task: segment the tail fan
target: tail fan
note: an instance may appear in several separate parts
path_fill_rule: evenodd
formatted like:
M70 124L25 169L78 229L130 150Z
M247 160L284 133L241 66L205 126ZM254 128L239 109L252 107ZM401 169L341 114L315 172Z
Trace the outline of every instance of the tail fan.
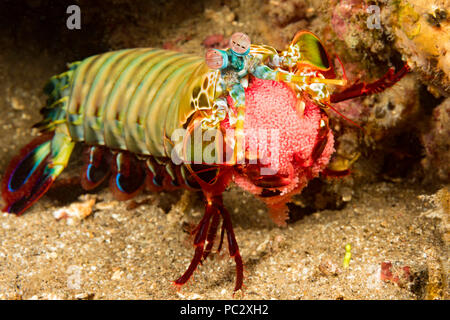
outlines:
M3 211L20 215L46 193L56 178L62 171L65 167L73 147L73 142L68 141L69 137L58 134L45 134L36 138L22 149L19 154L11 162L7 169L2 182L2 196L6 203Z

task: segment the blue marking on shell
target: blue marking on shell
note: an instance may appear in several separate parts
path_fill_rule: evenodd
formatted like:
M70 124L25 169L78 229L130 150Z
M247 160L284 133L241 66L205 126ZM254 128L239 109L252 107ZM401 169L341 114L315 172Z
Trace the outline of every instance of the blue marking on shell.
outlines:
M156 180L156 176L154 176L152 180L153 184L158 187L162 187L162 185Z
M88 166L86 172L86 176L90 182L94 182L91 176L91 172L92 164L88 164Z
M116 184L119 190L124 193L127 193L122 187L119 181L121 176L123 175L120 173L119 172L116 176Z

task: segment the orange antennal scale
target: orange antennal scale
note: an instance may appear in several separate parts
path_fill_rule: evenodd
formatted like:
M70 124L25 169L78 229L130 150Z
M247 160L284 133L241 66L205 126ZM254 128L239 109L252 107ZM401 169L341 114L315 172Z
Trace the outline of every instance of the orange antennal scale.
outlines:
M320 83L334 85L340 86L344 86L347 84L347 80L345 79L329 79L323 78L313 77L309 79L311 83Z
M300 55L297 63L297 67L300 71L304 67L309 67L322 72L327 73L330 71L333 73L333 77L335 77L334 69L332 71L332 64L328 54L324 46L318 37L313 33L309 31L302 30L302 31L297 32L292 41L289 47L296 47Z
M288 82L301 83L311 84L312 83L320 83L332 85L344 86L348 83L346 79L331 79L316 77L307 76L289 75L285 75L281 74L280 79L280 80Z

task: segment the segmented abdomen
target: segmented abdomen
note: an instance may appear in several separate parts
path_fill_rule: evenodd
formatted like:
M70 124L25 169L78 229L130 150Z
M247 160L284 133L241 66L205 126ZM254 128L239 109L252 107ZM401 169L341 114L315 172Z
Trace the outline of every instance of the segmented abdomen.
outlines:
M90 57L77 64L69 78L68 98L61 107L65 112L67 128L72 139L94 145L104 145L110 148L127 150L133 153L163 157L170 156L170 144L165 141L175 129L182 127L186 120L198 107L192 103L192 95L198 91L195 87L200 87L209 70L205 65L202 58L187 54L163 50L146 48L139 48L110 52Z

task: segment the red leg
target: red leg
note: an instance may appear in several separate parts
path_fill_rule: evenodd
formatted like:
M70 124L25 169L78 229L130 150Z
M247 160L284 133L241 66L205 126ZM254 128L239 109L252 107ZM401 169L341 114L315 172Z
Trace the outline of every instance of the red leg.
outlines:
M223 243L225 228L224 224L222 224L221 229L221 233L219 245L217 251L218 252L220 252L222 247Z
M336 93L331 95L330 100L333 103L335 103L354 98L368 95L381 92L388 88L392 86L407 74L412 69L406 64L397 72L392 68L380 79L371 83L356 83L341 92Z
M174 282L177 286L184 285L190 278L198 266L201 262L203 256L204 250L204 245L208 234L208 230L210 222L212 215L216 213L217 209L215 205L210 202L207 202L204 216L197 227L196 227L194 243L195 251L194 256L188 268L183 275Z
M230 256L235 259L237 276L234 292L242 288L243 280L243 265L238 246L234 233L229 213L223 205L222 196L218 196L213 196L207 199L205 212L204 216L195 230L195 237L194 241L195 251L194 256L188 268L183 275L174 282L177 286L184 285L191 277L198 266L202 261L202 259L206 259L213 246L221 216L223 220L220 245L218 250L220 251L223 241L224 233L226 230L229 247ZM205 241L208 241L205 249Z
M207 242L206 247L203 254L203 260L207 260L206 259L211 251L212 248L216 237L217 231L218 226L220 221L220 216L217 212L213 217L212 219L211 226L210 226L207 238Z
M231 220L229 213L223 205L222 205L220 210L222 215L224 227L227 233L227 238L229 246L229 252L231 257L235 259L236 267L236 279L234 291L237 291L241 289L243 284L243 264L242 259L240 255L239 248L235 236L232 225Z

